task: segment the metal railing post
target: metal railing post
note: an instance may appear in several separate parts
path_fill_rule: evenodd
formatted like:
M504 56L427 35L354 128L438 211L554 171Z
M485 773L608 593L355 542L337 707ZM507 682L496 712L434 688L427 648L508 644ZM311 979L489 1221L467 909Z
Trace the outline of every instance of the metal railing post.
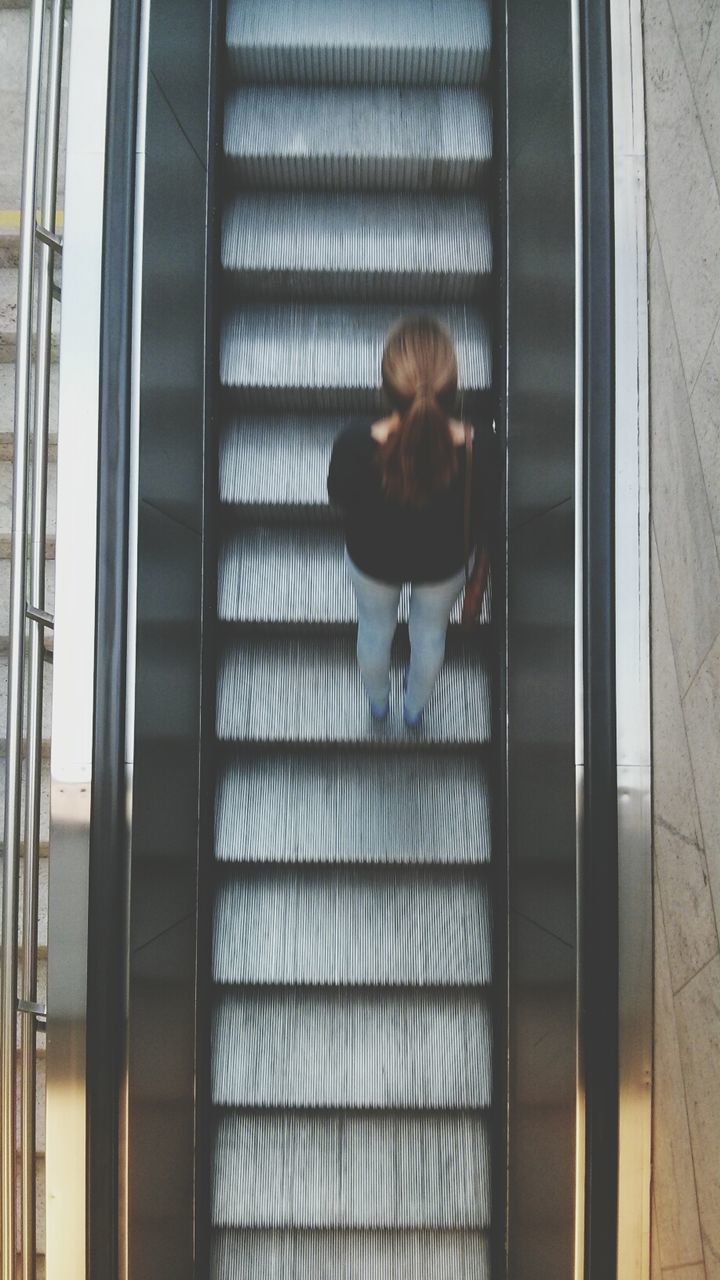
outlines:
M31 481L32 513L29 546L29 579L25 613L29 624L25 852L23 888L22 968L21 993L24 1010L21 1025L21 1112L20 1119L22 1280L34 1280L36 1272L36 1052L37 1018L30 1010L37 999L38 886L45 633L50 621L45 611L48 437L54 265L60 244L55 233L64 16L64 0L51 0L40 223L36 229L37 251L37 337L33 418L33 448Z
M26 622L25 613L28 450L32 340L32 311L37 149L44 9L43 0L33 0L30 15L21 197L14 417L14 449L7 725L5 820L5 847L3 869L2 948L2 998L0 1006L0 1221L2 1241L1 1280L14 1280L17 1239L15 1211L15 1127L18 937L18 889L21 817L24 651Z
M14 415L11 577L8 676L5 821L1 947L0 1034L0 1280L15 1280L18 1244L21 1252L23 1280L34 1280L36 1264L35 1181L36 1038L38 1017L43 1011L37 1001L38 876L41 778L44 635L52 620L45 610L45 563L50 366L52 349L53 264L61 245L55 231L64 0L50 0L50 28L44 130L41 223L37 226L38 148L46 0L32 0L30 9L21 198ZM27 622L31 627L28 654L27 753L21 992L18 998L19 916L18 894L22 828L22 775ZM39 249L37 332L34 397L30 396L33 361L33 303L36 241ZM16 1124L18 1012L21 1016L21 1099L19 1132ZM20 1143L20 1202L16 1202L16 1148ZM32 491L32 527L28 546L28 489ZM18 1240L18 1206L21 1232Z

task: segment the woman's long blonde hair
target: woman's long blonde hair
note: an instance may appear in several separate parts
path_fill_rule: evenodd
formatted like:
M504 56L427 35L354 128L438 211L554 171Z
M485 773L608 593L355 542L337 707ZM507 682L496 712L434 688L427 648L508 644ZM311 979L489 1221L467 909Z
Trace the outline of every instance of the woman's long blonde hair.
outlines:
M456 400L458 377L457 358L451 337L445 328L431 316L413 316L399 322L391 331L386 340L382 363L382 383L388 402L400 415L400 423L381 446L379 457L384 489L388 496L401 502L420 506L448 485L457 468L457 460L450 428L450 417Z

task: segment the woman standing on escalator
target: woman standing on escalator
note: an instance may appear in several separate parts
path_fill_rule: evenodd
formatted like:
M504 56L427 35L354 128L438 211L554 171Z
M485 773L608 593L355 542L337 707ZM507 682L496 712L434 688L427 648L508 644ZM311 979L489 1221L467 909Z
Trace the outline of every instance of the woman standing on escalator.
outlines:
M389 711L391 645L397 623L401 586L411 583L409 629L411 658L404 680L404 719L408 728L418 725L443 663L447 627L452 607L466 584L462 621L467 623L478 617L490 566L490 532L499 484L499 458L492 426L470 426L452 417L457 395L458 369L455 349L447 331L432 317L414 316L400 322L387 337L382 362L382 386L391 412L385 418L355 420L336 437L327 481L330 502L341 511L345 525L346 561L358 606L357 658L373 716L382 720Z

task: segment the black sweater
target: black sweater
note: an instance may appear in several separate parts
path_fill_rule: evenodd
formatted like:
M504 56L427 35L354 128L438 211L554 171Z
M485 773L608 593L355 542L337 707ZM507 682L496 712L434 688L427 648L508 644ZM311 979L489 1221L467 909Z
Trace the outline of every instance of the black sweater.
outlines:
M465 565L464 527L465 445L457 447L458 467L449 485L421 507L404 504L385 496L378 459L379 444L371 436L372 418L355 419L336 437L331 458L327 484L330 501L343 514L348 555L360 571L375 579L396 585L403 582L432 583L451 577ZM499 496L501 464L497 438L490 424L474 427L471 526L473 545L488 548Z

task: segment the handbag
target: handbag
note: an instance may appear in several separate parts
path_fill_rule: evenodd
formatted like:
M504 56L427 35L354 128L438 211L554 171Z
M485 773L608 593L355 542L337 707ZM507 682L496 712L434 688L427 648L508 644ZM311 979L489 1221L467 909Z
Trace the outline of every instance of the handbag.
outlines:
M464 505L464 544L465 566L465 596L463 604L462 619L463 625L470 626L477 623L482 608L485 586L485 574L481 572L477 577L470 574L472 478L473 470L473 428L464 422L466 468L465 470Z

